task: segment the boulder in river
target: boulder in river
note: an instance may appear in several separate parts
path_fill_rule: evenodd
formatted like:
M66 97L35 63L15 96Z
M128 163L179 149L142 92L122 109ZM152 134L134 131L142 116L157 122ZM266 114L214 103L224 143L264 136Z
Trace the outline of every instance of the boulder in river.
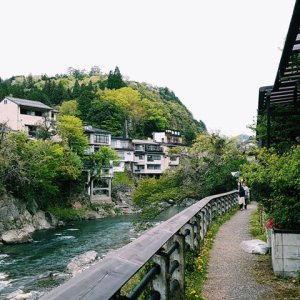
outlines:
M23 243L32 242L33 240L31 236L31 231L26 228L22 228L24 229L9 230L2 234L1 239L4 244L16 244Z
M43 294L44 296L44 292L40 292L32 291L27 293L20 289L17 290L11 293L6 296L6 299L11 300L35 300L39 299Z
M98 253L95 251L88 251L84 253L73 258L69 264L67 265L67 269L69 273L70 273L74 276L77 274L81 273L84 270L88 268L98 257Z

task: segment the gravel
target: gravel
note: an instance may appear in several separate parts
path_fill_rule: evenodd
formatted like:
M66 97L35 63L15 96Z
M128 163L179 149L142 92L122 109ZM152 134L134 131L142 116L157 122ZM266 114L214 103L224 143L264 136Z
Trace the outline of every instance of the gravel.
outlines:
M266 295L272 292L271 288L257 283L251 274L250 270L256 262L257 264L258 256L244 252L239 246L242 241L252 239L249 230L249 222L251 215L251 211L256 209L256 204L249 204L247 210L239 211L228 221L220 227L215 239L214 245L210 252L210 260L208 270L208 276L203 288L203 296L209 300L224 299L228 300L235 299L241 300L260 299L266 299Z

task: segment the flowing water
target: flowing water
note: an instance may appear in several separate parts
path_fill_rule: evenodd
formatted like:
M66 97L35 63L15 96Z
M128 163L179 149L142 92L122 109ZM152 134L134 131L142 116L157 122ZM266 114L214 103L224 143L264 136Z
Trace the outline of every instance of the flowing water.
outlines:
M65 271L67 265L73 257L90 250L96 250L100 257L104 255L111 250L119 248L128 243L139 235L133 228L133 216L124 216L110 217L96 220L78 221L61 228L38 231L33 234L33 243L14 245L0 246L0 299L6 299L5 295L19 289L26 291L46 291L58 285L69 278ZM174 207L159 218L165 220L182 209ZM49 276L50 273L56 276Z

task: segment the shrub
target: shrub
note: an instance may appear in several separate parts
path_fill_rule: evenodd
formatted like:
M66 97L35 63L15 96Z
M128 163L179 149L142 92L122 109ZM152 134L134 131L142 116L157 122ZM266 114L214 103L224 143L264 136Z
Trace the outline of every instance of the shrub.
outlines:
M244 167L243 174L247 180L258 200L262 202L266 211L274 220L276 225L288 229L300 229L300 145L294 147L289 151L281 156L277 154L272 150L261 149L258 156L258 163L249 164Z

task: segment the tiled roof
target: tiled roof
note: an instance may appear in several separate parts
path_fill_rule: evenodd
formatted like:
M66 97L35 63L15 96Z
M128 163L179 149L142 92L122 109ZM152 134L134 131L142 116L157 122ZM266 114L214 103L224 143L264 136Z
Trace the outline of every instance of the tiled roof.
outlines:
M5 99L7 99L13 102L18 105L23 106L35 108L40 108L50 110L52 110L52 108L42 103L42 102L30 100L17 98L11 97L5 97Z

